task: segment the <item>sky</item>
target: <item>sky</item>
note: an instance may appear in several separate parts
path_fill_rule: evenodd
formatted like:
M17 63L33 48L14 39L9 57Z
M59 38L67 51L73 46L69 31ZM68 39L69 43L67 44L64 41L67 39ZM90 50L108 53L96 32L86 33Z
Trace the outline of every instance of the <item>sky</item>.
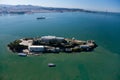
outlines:
M0 0L0 4L4 4L17 5L25 5L23 4L28 5L36 5L41 6L52 7L56 7L71 8L79 8L91 10L103 11L116 12L120 12L120 0Z

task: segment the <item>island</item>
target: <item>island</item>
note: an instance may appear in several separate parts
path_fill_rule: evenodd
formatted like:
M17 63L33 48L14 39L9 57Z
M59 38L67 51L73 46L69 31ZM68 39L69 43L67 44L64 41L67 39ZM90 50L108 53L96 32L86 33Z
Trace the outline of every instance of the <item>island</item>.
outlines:
M94 40L89 40L85 41L81 40L78 40L73 37L72 39L68 38L61 37L51 36L41 36L43 37L31 38L25 38L19 39L9 43L8 46L11 51L15 53L25 53L21 55L25 56L24 54L28 55L31 54L37 54L52 53L59 53L61 52L66 53L85 52L89 52L95 50L93 49L97 47L97 45Z

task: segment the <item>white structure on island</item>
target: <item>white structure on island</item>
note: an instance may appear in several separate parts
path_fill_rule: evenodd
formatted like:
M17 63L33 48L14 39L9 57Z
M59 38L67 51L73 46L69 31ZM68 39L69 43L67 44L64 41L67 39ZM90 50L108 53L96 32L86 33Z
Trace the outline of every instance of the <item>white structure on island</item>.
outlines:
M41 36L41 41L46 43L53 42L63 42L65 39L62 37L50 36L43 36L42 38Z
M28 48L30 52L44 52L45 51L45 47L43 46L29 46Z

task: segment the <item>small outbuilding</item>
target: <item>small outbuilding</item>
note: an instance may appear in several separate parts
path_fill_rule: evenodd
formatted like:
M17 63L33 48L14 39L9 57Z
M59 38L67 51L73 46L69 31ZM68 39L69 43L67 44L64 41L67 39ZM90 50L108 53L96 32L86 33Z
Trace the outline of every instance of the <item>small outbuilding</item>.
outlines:
M88 45L80 45L80 48L87 49L85 48L90 48L90 46Z
M72 51L72 49L71 48L67 48L66 47L65 52L71 53Z
M85 51L90 51L91 47L88 45L82 45L79 47Z

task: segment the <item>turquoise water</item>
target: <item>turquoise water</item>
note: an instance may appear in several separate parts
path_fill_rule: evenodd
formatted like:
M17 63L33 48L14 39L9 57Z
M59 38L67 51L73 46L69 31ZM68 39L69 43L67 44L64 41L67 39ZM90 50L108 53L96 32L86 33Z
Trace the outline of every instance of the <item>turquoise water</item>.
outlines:
M112 73L113 73L113 79L115 80L119 80L120 78L120 71L119 67L120 55L120 42L119 44L120 38L119 36L120 32L120 16L118 15L110 15L102 14L82 13L78 12L76 13L40 13L28 15L15 15L9 16L11 15L0 16L0 58L0 62L2 65L0 66L1 72L2 70L1 75L5 72L4 60L8 58L8 59L12 59L12 57L17 57L8 53L12 53L7 50L6 45L13 40L25 37L34 37L48 35L52 35L66 37L70 38L75 37L76 39L87 40L95 40L99 47L95 50L94 54L96 54L98 52L100 56L103 55L103 61L105 65L105 66L100 69L101 70L107 69L107 67L112 67L106 71L105 70L105 74L100 73L101 75L98 77L105 77L100 80L107 80L104 75L111 76L112 76ZM39 16L44 16L47 18L43 20L36 20L37 17L41 17ZM83 80L99 80L99 79L92 77L89 78L91 79L85 78L87 79L80 79ZM97 62L93 62L95 61L93 60L89 63L96 64L97 66ZM106 53L107 55L110 54L110 56L106 57ZM89 66L91 64L87 63L85 63ZM79 69L83 68L84 67L80 66ZM113 62L110 64L109 60ZM97 73L97 71L97 70L93 72ZM96 59L99 58L97 55ZM109 59L107 60L105 60L105 58ZM86 74L84 73L84 71L82 75ZM96 73L95 77L96 76L98 76ZM93 57L91 54L91 58ZM110 75L108 74L110 71ZM117 73L114 73L112 72L116 72ZM87 70L90 71L90 69ZM90 67L93 68L95 67Z
M67 37L74 37L77 39L81 39L85 40L90 39L96 40L96 41L100 46L105 47L107 49L116 53L120 53L120 49L119 45L120 37L119 38L120 30L120 16L116 15L97 14L83 13L39 13L41 14L25 15L3 16L0 17L0 34L3 35L8 35L20 37L33 37L45 35L53 35ZM35 20L37 19L35 18L41 16L46 16L47 19L43 20Z

